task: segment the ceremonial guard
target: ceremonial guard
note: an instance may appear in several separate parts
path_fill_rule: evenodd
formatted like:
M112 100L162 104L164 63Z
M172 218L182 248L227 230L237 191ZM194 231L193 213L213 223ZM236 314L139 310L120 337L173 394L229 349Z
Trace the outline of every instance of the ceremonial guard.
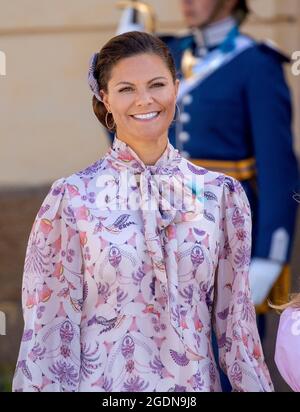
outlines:
M247 194L252 209L253 229L252 261L249 274L253 300L257 307L257 313L265 313L268 308L266 297L270 298L273 303L286 302L290 283L289 263L296 216L296 202L292 199L298 187L298 171L296 158L294 153L291 126L292 115L290 94L283 72L283 64L289 62L289 58L267 42L259 42L241 33L240 28L249 11L245 0L181 0L181 8L188 27L188 32L173 35L158 35L169 46L175 60L180 80L177 120L170 132L170 140L189 160L208 169L225 173L240 180ZM117 32L141 30L155 31L152 9L142 2L121 2L125 9ZM143 21L147 24L142 28L141 14L147 16ZM240 212L237 208L236 217L238 222Z

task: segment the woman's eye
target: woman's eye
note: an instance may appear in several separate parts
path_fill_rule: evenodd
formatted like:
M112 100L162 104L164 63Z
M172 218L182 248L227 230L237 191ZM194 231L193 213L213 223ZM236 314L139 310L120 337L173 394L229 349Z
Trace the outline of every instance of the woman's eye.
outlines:
M150 86L152 87L161 87L166 85L163 83L155 83Z
M126 87L125 87L119 90L120 94L122 92L129 92L133 90L133 88L129 86L128 86ZM161 83L157 82L159 83L154 83L149 87L153 88L162 87L166 85L163 83Z
M130 91L133 89L130 87L126 87L121 89L120 88L119 92Z

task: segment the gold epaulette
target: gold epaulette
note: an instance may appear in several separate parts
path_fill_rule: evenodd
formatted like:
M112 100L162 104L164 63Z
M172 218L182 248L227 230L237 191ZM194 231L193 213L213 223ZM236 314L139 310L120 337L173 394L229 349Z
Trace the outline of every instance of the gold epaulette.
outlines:
M196 165L212 171L223 173L232 177L240 181L252 179L256 174L256 163L254 158L247 159L236 161L221 161L217 160L197 159L188 159Z

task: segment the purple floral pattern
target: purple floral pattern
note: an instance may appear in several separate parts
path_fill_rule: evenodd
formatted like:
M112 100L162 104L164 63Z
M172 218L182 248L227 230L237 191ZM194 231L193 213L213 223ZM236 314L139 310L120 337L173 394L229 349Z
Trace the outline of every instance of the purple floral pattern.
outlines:
M229 377L234 391L273 391L273 386L265 364L256 326L253 305L250 298L248 275L251 246L251 216L248 201L240 184L229 177L208 171L185 160L170 144L155 165L146 167L133 150L116 137L112 147L103 158L84 170L54 182L37 215L30 234L25 261L22 292L25 326L13 383L13 391L93 391L100 392L123 391L221 391L220 381L213 355L210 330L215 329L219 347L220 364ZM190 174L203 178L199 193L203 193L204 210L201 215L195 206L198 201L189 187L182 185L182 177ZM152 202L156 207L149 209L142 207L135 209L127 207L129 197L144 205ZM190 209L177 202L182 191L191 198ZM166 201L163 194L168 187L176 203L164 208ZM117 198L127 206L119 210L111 207ZM125 182L128 199L124 195L122 178L126 172L129 180ZM162 177L162 186L157 186L156 176Z

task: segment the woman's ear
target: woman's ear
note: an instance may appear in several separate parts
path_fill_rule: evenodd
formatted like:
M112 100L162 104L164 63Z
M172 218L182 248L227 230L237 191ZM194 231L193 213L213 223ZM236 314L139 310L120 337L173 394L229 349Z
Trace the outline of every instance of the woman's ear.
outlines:
M100 96L102 100L104 105L105 105L107 111L110 112L111 112L109 102L108 94L103 91L105 90L101 90L100 92Z
M179 89L179 85L180 83L179 79L176 79L175 84L175 94L177 100L177 98Z

